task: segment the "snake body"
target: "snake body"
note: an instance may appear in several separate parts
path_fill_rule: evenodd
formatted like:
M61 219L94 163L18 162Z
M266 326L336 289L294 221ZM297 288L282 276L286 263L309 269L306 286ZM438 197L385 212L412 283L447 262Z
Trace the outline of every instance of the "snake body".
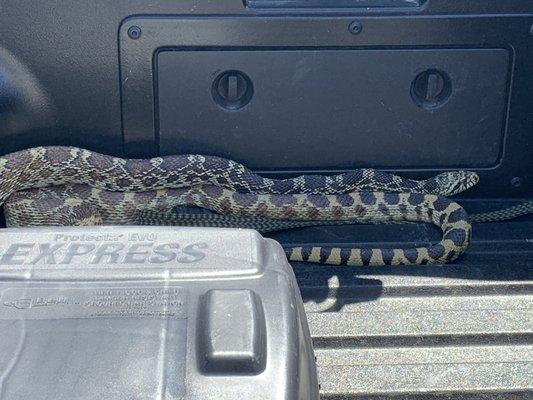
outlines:
M15 193L5 205L4 211L8 224L35 225L92 225L105 224L118 225L134 223L137 212L145 209L161 211L170 210L177 205L186 204L204 207L219 213L293 220L348 220L360 223L375 223L404 221L432 223L440 227L443 232L442 240L438 244L408 249L347 249L336 247L296 247L286 250L289 260L338 265L430 264L450 262L462 254L468 245L471 233L471 228L465 211L456 203L441 196L411 193L357 192L334 195L270 195L244 194L213 186L196 186L191 188L171 189L132 193L105 191L85 185L68 185L63 186L29 190Z
M171 156L142 160L131 160L108 156L72 147L39 147L10 154L0 158L0 203L4 203L4 210L8 226L122 224L133 224L137 213L142 210L169 211L177 205L188 204L202 207L225 214L296 220L353 220L364 223L374 223L407 221L434 223L443 230L442 240L436 245L406 249L368 249L328 247L297 247L286 250L290 260L316 262L339 265L428 264L449 262L459 256L469 244L471 229L466 213L458 204L443 197L461 192L476 184L478 179L475 173L463 171L448 172L423 181L412 180L372 169L360 169L332 176L308 175L279 180L266 178L256 174L237 162L213 156L189 155Z
M178 188L206 184L223 187L236 192L266 194L333 194L361 191L407 192L452 196L474 186L478 181L477 173L466 171L456 171L446 172L429 179L419 181L403 178L386 172L365 168L331 176L319 175L306 175L285 179L272 179L260 176L237 162L213 156L193 155L183 155L160 157L149 159L126 159L109 156L78 148L56 146L58 147L38 147L9 154L0 158L0 204L13 192L31 188L67 184L79 183L106 190L127 192L144 191L168 188Z
M143 210L139 211L135 220L135 225L148 225L185 226L254 229L262 233L268 233L300 228L324 226L345 225L357 224L357 220L282 220L267 218L259 216L240 216L221 214L200 207L185 205L187 206L178 206L171 211L160 212L153 210ZM528 201L498 209L474 214L469 213L469 221L474 224L479 223L489 223L507 221L533 214L533 201Z

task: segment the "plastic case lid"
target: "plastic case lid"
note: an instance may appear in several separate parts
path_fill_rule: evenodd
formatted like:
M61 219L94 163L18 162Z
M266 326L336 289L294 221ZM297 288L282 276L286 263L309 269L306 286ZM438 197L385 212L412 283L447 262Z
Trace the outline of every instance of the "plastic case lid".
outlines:
M0 399L165 399L234 398L244 395L261 398L317 398L318 394L313 354L303 307L294 277L279 245L253 231L180 228L103 227L93 228L6 229L0 232L0 348Z

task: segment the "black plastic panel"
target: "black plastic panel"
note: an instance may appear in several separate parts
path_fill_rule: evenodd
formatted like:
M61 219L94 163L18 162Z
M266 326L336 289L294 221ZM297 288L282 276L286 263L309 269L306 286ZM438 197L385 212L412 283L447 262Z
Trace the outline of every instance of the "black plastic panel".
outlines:
M140 157L163 153L192 151L232 157L261 173L283 175L309 172L330 173L356 167L369 166L401 172L408 171L410 176L421 178L452 168L469 167L479 172L482 183L468 193L472 197L524 197L530 193L533 161L529 136L533 116L527 110L533 88L533 81L524 72L533 60L531 26L533 19L525 15L361 16L303 15L296 16L208 16L200 18L176 17L136 17L124 21L119 32L121 69L124 148L127 156ZM226 68L236 72L240 67L254 86L253 95L246 104L233 104L234 112L213 101L213 82ZM303 84L290 70L296 68L298 58L307 63L298 73L313 78ZM367 80L351 74L343 59L363 69ZM442 73L441 77L424 77L428 81L412 85L417 75L428 71ZM169 76L157 76L158 56L176 59L162 62ZM353 102L349 87L362 88L356 100L355 116L349 112ZM380 63L377 55L388 53L396 68ZM311 100L320 92L327 96L329 103ZM139 38L131 38L127 31L138 28L142 32ZM359 59L358 54L372 55L374 62ZM360 24L361 31L352 31L354 21ZM238 86L232 86L232 96L241 92ZM417 98L412 93L429 95L429 99ZM186 85L186 93L179 93L180 85ZM296 90L303 92L302 101L296 96ZM336 75L328 73L335 65ZM167 93L157 94L159 86ZM254 115L237 118L253 111ZM221 84L227 90L229 81Z
M515 198L531 196L533 188L533 150L531 141L533 77L533 2L529 0L467 0L428 0L420 7L376 7L382 2L373 0L373 6L346 8L247 8L242 0L159 0L149 1L127 0L86 0L28 1L2 0L0 19L0 70L8 72L0 77L0 149L1 154L33 146L47 144L75 145L110 154L128 156L152 156L158 154L153 68L154 54L160 48L217 49L230 47L236 50L279 48L335 49L478 48L495 48L508 49L510 56L508 104L502 151L497 166L476 168L482 180L476 189L468 192L470 197ZM428 177L442 169L429 165L423 168L390 168L413 177ZM139 39L133 40L126 34L131 25L138 25L142 32ZM261 148L250 148L249 154L252 159ZM349 30L354 21L361 29ZM378 160L373 160L372 165L378 166Z
M259 51L163 51L157 55L159 146L160 154L191 153L208 153L245 161L249 167L262 170L316 170L354 167L360 165L376 165L382 167L488 167L497 164L502 148L507 99L507 78L510 56L505 49L436 49L430 50L281 50ZM253 84L253 95L248 104L237 110L224 108L212 94L212 87L218 73L226 70L242 70ZM413 88L418 75L421 79L420 88ZM250 154L250 144L261 150ZM437 83L438 74L443 74L446 78ZM441 71L427 75L424 71ZM246 89L240 90L244 99Z

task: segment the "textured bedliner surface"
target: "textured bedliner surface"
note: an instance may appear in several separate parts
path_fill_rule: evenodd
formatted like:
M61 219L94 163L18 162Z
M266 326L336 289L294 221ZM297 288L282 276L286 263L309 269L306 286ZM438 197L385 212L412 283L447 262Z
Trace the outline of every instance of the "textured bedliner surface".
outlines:
M316 352L322 396L326 399L362 398L367 399L438 399L442 398L479 399L518 399L533 398L533 254L533 219L523 218L514 222L476 225L472 245L466 256L453 265L432 267L369 267L365 268L325 267L301 264L294 266L304 300ZM350 237L366 238L366 243L402 237L412 237L423 242L434 239L439 234L429 227L416 225L399 226L357 226L326 229L308 229L276 235L286 245L302 241L304 237L320 238L326 242L348 243Z

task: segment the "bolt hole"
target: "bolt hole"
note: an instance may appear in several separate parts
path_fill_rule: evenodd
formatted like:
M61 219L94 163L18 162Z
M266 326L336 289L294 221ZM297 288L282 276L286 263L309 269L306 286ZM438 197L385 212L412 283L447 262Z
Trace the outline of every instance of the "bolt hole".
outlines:
M352 21L349 25L348 29L351 34L357 35L361 33L363 29L362 24L358 21Z
M141 35L141 30L139 27L135 26L131 26L128 30L128 36L132 39L138 39Z
M511 180L511 185L516 188L518 188L522 185L522 181L521 181L520 177L513 177Z

